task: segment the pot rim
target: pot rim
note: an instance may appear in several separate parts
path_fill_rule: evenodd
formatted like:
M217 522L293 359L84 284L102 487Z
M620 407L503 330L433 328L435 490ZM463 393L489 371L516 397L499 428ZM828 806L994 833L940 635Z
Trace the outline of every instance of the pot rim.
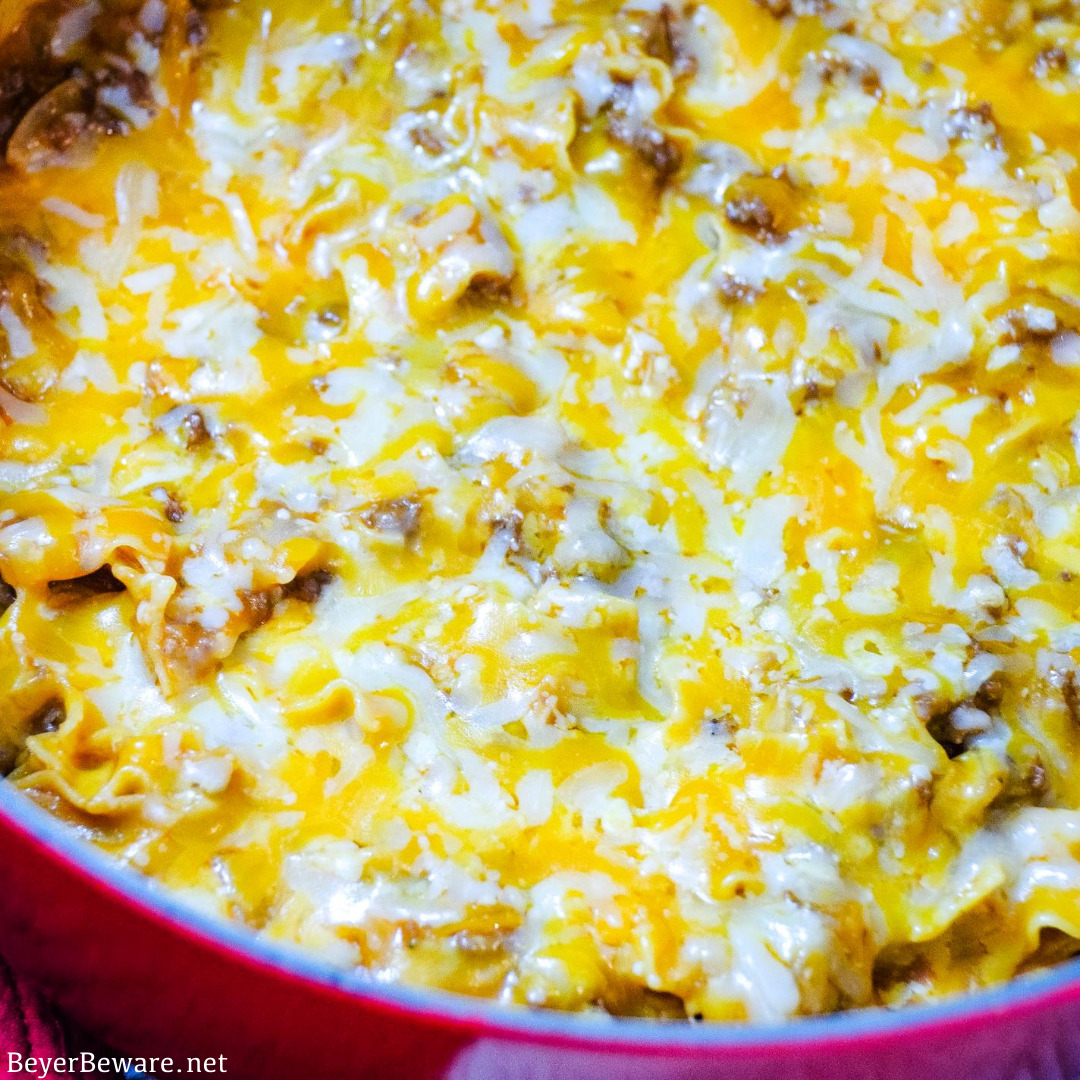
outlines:
M71 832L11 785L0 780L0 830L14 830L38 849L39 854L78 876L87 888L224 958L314 992L352 999L373 1011L414 1018L440 1028L461 1029L491 1037L638 1054L698 1057L722 1050L728 1056L792 1055L812 1051L862 1051L919 1033L931 1035L955 1034L1080 1002L1080 956L1047 969L1019 976L1005 984L938 1002L891 1009L873 1007L776 1023L687 1023L534 1010L440 990L377 982L286 945L262 940L254 932L189 906L152 880L117 862Z

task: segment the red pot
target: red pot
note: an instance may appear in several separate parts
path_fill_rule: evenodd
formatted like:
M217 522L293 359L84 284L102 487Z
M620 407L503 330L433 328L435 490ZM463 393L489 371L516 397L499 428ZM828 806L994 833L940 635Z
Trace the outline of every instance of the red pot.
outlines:
M66 834L57 823L10 788L0 784L0 949L72 1016L126 1054L173 1057L184 1068L188 1057L225 1057L226 1076L272 1078L400 1077L455 1080L706 1080L837 1080L1076 1080L1080 1075L1080 961L950 1003L895 1012L868 1010L774 1027L655 1023L510 1010L455 996L372 983L188 910L155 886Z

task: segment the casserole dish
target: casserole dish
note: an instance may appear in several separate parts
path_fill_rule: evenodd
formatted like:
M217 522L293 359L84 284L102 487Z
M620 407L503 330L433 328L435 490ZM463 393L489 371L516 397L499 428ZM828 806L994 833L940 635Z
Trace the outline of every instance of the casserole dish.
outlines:
M140 1053L235 1059L249 1071L615 1074L829 1072L916 1075L960 1058L981 1076L1069 1067L1072 970L1034 976L1080 952L1080 162L1080 20L1054 0L1001 12L999 0L587 0L22 0L2 42L0 212L0 766L8 815L5 944L104 1037ZM117 868L89 870L76 838L98 847ZM156 1005L132 1009L125 983Z
M599 1076L638 1080L901 1080L947 1075L955 1080L1074 1080L1080 1067L1080 966L1075 961L950 1003L893 1011L871 1010L772 1026L705 1026L527 1013L430 992L374 987L305 957L268 946L247 934L195 914L64 834L48 817L6 787L0 787L0 862L5 868L0 900L0 950L44 988L56 1003L121 1051L138 1056L225 1057L229 1075L266 1079L404 1077L419 1080L592 1080Z

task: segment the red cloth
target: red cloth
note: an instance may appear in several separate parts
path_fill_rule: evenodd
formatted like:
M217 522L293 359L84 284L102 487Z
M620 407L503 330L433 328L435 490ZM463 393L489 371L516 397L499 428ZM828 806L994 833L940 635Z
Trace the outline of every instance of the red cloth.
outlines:
M53 1013L38 993L10 969L0 957L0 1076L8 1076L8 1054L14 1052L27 1056L54 1058L63 1056L65 1049L64 1033Z

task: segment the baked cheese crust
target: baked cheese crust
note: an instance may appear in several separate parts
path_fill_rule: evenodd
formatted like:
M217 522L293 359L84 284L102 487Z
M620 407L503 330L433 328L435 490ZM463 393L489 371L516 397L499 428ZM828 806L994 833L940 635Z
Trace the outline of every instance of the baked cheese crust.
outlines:
M1080 421L1080 9L1070 0L205 0L17 0L0 15L0 573L0 758L11 782L98 847L196 905L383 982L422 984L529 1005L652 1016L765 1021L969 991L1074 953L1080 940Z

